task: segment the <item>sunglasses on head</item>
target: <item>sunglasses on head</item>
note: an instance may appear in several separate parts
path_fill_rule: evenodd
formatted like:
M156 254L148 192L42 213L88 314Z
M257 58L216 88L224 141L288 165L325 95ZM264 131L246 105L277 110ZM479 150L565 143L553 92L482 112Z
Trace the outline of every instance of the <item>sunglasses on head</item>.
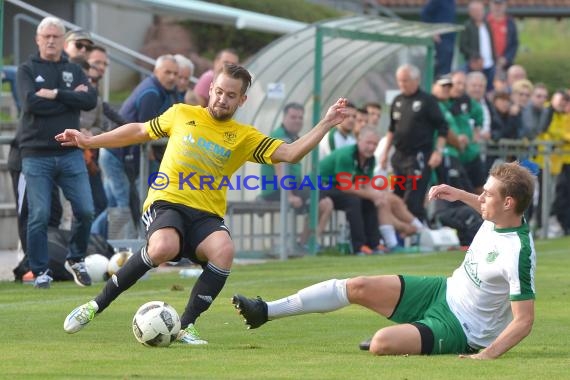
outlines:
M78 50L80 50L84 48L88 51L91 51L92 49L92 44L79 41L75 41L75 45Z

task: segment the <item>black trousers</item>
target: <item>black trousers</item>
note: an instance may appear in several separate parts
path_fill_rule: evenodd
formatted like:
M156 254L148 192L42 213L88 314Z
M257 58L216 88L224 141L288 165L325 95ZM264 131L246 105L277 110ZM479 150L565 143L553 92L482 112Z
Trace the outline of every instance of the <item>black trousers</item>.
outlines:
M353 252L359 252L361 245L367 245L373 249L379 244L380 236L378 225L377 210L375 205L370 201L351 194L348 194L334 187L329 190L321 191L322 197L329 196L333 202L335 210L345 210L350 229Z
M432 151L412 153L406 153L396 150L392 157L391 161L394 172L394 175L402 176L406 177L406 181L402 187L395 185L394 193L402 198L406 204L410 212L421 221L426 221L426 211L424 205L426 195L431 178L432 170L427 164ZM407 176L420 176L415 181Z

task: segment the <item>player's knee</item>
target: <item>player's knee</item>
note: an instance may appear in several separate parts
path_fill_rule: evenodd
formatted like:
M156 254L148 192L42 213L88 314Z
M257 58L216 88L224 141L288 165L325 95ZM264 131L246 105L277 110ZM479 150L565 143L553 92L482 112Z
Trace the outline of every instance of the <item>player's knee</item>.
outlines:
M369 351L376 355L390 355L395 353L395 343L391 338L391 334L388 334L383 328L375 334L370 343Z
M347 292L350 303L361 304L366 297L366 291L368 283L368 278L364 276L357 276L359 277L350 278L347 282Z
M319 201L319 208L321 213L329 212L333 210L334 206L332 199L328 197L325 197Z
M153 263L157 265L175 258L178 254L180 250L179 244L176 239L161 239L159 240L150 240L148 247L148 253Z
M197 252L197 256L202 260L208 261L222 268L230 268L232 264L234 256L235 251L234 246L232 240L228 238L229 239L221 239L216 241L215 245L200 246Z

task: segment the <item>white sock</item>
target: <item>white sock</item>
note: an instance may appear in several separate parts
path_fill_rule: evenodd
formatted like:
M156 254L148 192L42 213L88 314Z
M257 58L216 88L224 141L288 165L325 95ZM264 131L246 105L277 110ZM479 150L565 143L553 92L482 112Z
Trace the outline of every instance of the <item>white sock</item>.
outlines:
M425 228L425 227L423 223L417 218L414 218L411 223L416 229L418 234L419 233Z
M338 280L332 279L312 285L299 291L295 294L275 301L267 302L268 310L268 319L270 320L290 316L311 313L324 313L340 309L350 304L347 297L346 285L347 279Z
M380 225L379 229L382 236L388 248L392 248L398 245L398 239L397 241L396 231L393 225Z

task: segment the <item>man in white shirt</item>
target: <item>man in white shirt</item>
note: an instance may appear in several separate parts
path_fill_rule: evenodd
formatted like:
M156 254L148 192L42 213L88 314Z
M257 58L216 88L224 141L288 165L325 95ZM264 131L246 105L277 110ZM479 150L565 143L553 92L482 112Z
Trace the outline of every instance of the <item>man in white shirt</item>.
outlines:
M430 189L429 198L463 202L480 212L485 221L470 246L461 265L448 278L400 275L363 276L342 280L332 279L305 288L292 295L275 301L265 302L261 298L249 299L241 295L235 295L232 301L250 328L256 328L270 320L299 314L331 312L352 304L360 305L388 318L398 324L378 330L370 341L360 345L377 355L430 354L443 354L456 353L474 359L495 359L520 342L530 333L534 320L536 254L532 237L523 215L532 198L534 179L528 170L516 163L504 163L492 168L482 194L478 196L446 185L435 186Z
M494 84L495 69L494 42L488 25L485 19L485 4L480 0L470 0L468 7L469 20L464 23L465 29L461 34L459 46L460 50L464 57L468 72L475 71L482 71L485 75L487 79L487 92L493 90Z

